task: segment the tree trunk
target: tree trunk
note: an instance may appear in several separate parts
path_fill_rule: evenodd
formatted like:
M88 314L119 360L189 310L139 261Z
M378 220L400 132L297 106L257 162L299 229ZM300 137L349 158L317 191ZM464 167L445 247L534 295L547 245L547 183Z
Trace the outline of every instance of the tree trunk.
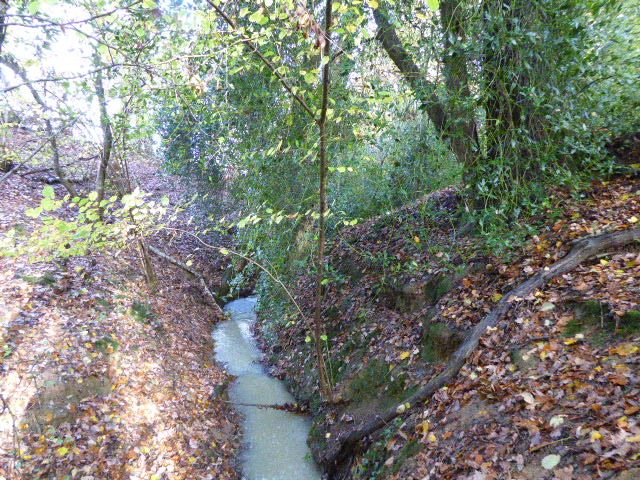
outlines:
M103 141L102 150L98 167L96 179L96 191L98 195L97 200L98 203L104 199L105 191L106 174L111 156L113 145L113 136L111 122L107 110L107 106L102 72L99 68L101 63L97 52L94 56L94 64L97 70L95 80L95 88L100 110L100 123L103 134Z
M319 214L316 295L316 301L314 315L314 340L322 394L327 400L332 401L332 387L324 359L322 338L323 332L323 326L322 309L324 293L324 285L326 233L326 216L328 212L327 187L328 168L327 141L327 116L330 85L331 28L332 22L332 0L326 0L324 33L325 39L322 56L325 62L322 68L322 99L320 117L318 121L320 146L319 147Z
M479 155L479 146L476 123L474 117L474 110L469 83L468 60L460 45L466 37L463 16L464 11L459 0L442 0L440 4L440 14L442 26L444 47L443 58L444 71L448 97L447 108L449 112L449 120L446 126L451 142L452 150L464 168L468 176L472 172Z
M9 6L8 0L0 0L0 54L2 54L2 50L6 36L6 32L7 28L5 24L6 22L6 16Z
M443 25L444 46L443 61L449 96L455 99L454 109L437 95L437 85L429 80L403 45L388 16L388 12L380 6L372 11L377 27L376 37L395 65L403 78L411 87L435 128L442 137L450 142L451 149L458 160L467 170L475 164L478 156L476 124L473 115L473 108L459 106L458 97L470 98L468 77L466 60L459 50L453 46L449 38L449 32L457 37L463 33L463 25L458 0L443 0L441 4L441 17Z

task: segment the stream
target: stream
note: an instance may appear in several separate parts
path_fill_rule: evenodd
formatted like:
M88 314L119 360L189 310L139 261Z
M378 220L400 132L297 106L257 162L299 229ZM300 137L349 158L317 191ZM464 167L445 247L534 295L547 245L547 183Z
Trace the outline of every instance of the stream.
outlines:
M312 459L306 441L311 424L309 419L302 416L274 409L237 406L243 417L243 448L241 458L243 478L249 480L316 480L321 478L321 474ZM237 377L229 390L230 401L237 403L268 404L280 404L296 401L282 382L268 375L261 363L262 354L252 333L252 327L256 320L255 308L258 297L247 297L229 303L225 308L232 318L219 324L215 329L213 335L215 342L216 359L225 365L229 373Z

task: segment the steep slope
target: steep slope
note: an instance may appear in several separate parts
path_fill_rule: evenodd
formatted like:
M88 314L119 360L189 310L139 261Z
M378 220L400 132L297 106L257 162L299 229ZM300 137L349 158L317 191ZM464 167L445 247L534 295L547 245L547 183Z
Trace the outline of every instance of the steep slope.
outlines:
M199 283L171 265L160 260L154 263L160 284L155 294L147 290L135 248L47 263L31 263L25 258L0 258L0 478L153 478L193 479L237 478L238 418L228 404L214 400L215 392L230 380L222 368L214 363L211 330L220 317L219 312L202 293ZM25 209L39 205L43 185L40 181L15 175L0 188L0 234L13 227L21 236L31 232L35 221L24 215ZM197 268L216 270L215 259L178 235L172 234L156 242L174 256L195 259ZM181 194L176 178L167 178L151 165L138 165L144 188L170 192L174 203ZM56 186L59 199L65 193ZM172 226L184 226L181 219Z
M604 478L639 467L640 444L638 417L640 409L637 369L640 354L640 251L637 244L605 252L515 303L495 329L489 330L456 379L423 405L403 405L404 399L442 371L451 355L480 320L514 287L564 256L578 238L636 227L640 216L640 182L631 176L594 184L590 191L578 198L561 191L554 193L556 207L546 212L546 225L508 260L483 253L482 240L455 229L456 192L442 191L423 202L342 232L332 250L333 277L326 294L327 344L339 404L330 407L318 405L313 362L305 324L290 318L278 326L281 332L271 347L278 371L289 380L300 397L313 401L318 413L314 446L319 457L337 431L359 423L390 407L408 411L386 427L373 434L341 472L355 478ZM310 312L312 304L311 278L304 277L298 285L299 299Z

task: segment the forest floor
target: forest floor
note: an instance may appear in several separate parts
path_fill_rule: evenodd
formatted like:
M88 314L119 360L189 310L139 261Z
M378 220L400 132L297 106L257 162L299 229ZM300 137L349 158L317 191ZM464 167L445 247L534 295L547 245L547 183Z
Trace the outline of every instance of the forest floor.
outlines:
M156 258L154 262L160 284L153 295L146 286L137 251L133 248L51 263L33 263L23 258L0 258L0 478L165 479L237 479L235 458L239 447L238 418L228 404L213 400L214 391L229 379L223 369L213 361L212 327L220 318L220 311L211 305L196 281L183 271ZM12 228L28 234L35 222L24 215L25 209L38 205L44 184L33 177L14 174L0 189L0 233ZM166 235L154 242L183 261L194 259L194 265L206 272L220 272L220 259L196 245L193 239L183 235ZM169 193L172 205L183 200L188 191L177 178L158 172L152 162L132 165L142 189L160 194ZM185 213L174 227L185 226L190 220ZM60 186L54 187L59 198L66 194Z
M453 189L437 192L425 201L342 231L334 243L329 260L333 268L325 303L330 368L336 387L337 407L319 407L314 436L315 450L322 450L330 435L396 405L409 411L369 438L350 464L350 479L593 479L597 478L640 479L640 249L638 243L597 256L515 304L497 326L483 336L479 346L454 381L421 406L403 406L404 399L444 369L448 359L472 329L508 291L567 254L573 242L582 237L637 227L640 220L640 179L628 176L597 183L579 196L560 189L553 193L554 205L539 219L546 223L509 257L490 255L479 238L456 230L457 195ZM287 318L277 328L265 321L260 325L278 375L288 379L298 396L313 403L317 397L317 384L306 324ZM296 291L301 306L311 312L313 307L313 276L302 276Z

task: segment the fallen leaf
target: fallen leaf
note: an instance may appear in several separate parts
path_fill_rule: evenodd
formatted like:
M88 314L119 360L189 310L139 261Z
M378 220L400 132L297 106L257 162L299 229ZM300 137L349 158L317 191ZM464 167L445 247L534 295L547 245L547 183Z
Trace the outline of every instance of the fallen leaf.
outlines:
M561 456L556 454L551 454L544 457L541 462L542 467L548 470L551 470L556 467L559 463L561 459Z

